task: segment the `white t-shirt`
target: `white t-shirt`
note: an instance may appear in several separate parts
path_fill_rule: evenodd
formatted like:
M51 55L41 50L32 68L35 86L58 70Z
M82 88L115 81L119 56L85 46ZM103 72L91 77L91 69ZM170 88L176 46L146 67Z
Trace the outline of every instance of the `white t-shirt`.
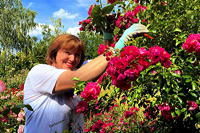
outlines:
M58 69L52 66L44 64L39 64L32 68L30 72L29 72L25 82L24 91L24 104L28 104L32 107L34 111L29 111L29 110L25 108L25 114L26 120L25 129L25 133L62 133L63 130L68 130L69 126L69 122L72 118L69 117L72 116L73 111L72 110L74 107L73 102L70 102L70 101L64 93L58 94L53 94L53 89L59 76L66 70L62 69Z

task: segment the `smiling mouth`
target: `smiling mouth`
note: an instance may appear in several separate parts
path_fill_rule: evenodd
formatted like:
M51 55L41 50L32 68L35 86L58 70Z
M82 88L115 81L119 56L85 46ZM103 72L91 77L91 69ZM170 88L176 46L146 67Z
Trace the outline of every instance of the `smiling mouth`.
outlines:
M70 64L65 65L70 68L74 67Z

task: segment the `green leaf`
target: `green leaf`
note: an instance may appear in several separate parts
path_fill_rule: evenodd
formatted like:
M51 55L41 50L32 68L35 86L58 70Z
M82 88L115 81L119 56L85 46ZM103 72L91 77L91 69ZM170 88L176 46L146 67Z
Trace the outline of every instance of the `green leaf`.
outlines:
M184 112L188 109L184 108L183 108L182 107L181 112Z
M194 116L198 119L200 119L200 112L199 112Z
M181 110L177 108L175 108L175 113L179 116L181 114Z
M197 87L197 84L194 82L192 82L192 88L194 91Z
M172 117L176 117L176 116L175 112L171 112Z
M72 80L76 81L80 81L80 79L76 77L75 76Z
M15 107L13 109L12 107L12 111L16 114L18 114L20 112L21 108Z
M100 5L95 5L93 9L92 10L91 15L93 18L97 17L101 17L100 16L102 13L102 9L101 11Z
M175 28L174 32L182 32L181 29L177 28Z
M189 92L193 97L197 98L198 97L197 94L193 93L194 92Z
M112 9L113 11L114 5L112 3L111 5L105 6L102 10L102 14L107 14L111 13Z

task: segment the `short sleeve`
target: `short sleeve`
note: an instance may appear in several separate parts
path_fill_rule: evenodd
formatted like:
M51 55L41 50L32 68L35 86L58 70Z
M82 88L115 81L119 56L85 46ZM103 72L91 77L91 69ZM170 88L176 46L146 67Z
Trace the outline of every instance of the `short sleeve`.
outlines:
M43 93L47 93L52 94L54 88L57 80L60 75L65 71L67 70L62 69L58 69L52 66L44 64L39 64L32 68L33 69L29 72L28 77L31 87L30 89L33 89L34 92Z

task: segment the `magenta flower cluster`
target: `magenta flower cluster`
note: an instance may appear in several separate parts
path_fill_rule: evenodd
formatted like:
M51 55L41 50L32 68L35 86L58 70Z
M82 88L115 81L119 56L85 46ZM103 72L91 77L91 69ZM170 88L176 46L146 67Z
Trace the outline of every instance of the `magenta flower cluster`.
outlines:
M163 104L158 105L158 108L161 112L161 116L165 118L166 120L170 120L173 119L172 114L171 116L171 111L172 107L170 107L167 103L163 103Z
M84 20L79 22L79 26L80 25L82 26L78 29L81 31L85 31L87 29L91 31L95 30L95 28L92 23L92 19L86 19Z
M182 48L186 50L186 51L190 53L193 52L199 53L200 51L200 34L190 34L183 45L182 44Z
M123 15L118 17L118 18L115 23L115 25L119 28L126 28L126 29L130 27L133 23L138 23L139 21L138 17L137 19L137 15L140 11L144 11L148 8L146 6L138 5L137 6L133 11L128 11Z
M100 87L97 82L89 82L81 93L80 96L86 100L87 101L89 101L97 99L100 93Z
M144 48L143 47L139 48L135 46L128 46L123 48L119 56L112 57L109 61L108 66L106 70L106 77L108 74L111 78L112 84L121 89L126 90L130 88L131 86L131 81L135 81L138 77L139 76L141 71L145 70L147 68L151 65L154 65L160 62L163 66L167 68L170 67L171 63L170 59L170 55L165 49L158 46L154 46L150 48L148 50ZM103 52L107 47L101 45L101 47L99 47L99 51Z
M77 104L75 109L77 113L86 113L88 110L88 103L85 101L80 101L78 104L78 106Z

